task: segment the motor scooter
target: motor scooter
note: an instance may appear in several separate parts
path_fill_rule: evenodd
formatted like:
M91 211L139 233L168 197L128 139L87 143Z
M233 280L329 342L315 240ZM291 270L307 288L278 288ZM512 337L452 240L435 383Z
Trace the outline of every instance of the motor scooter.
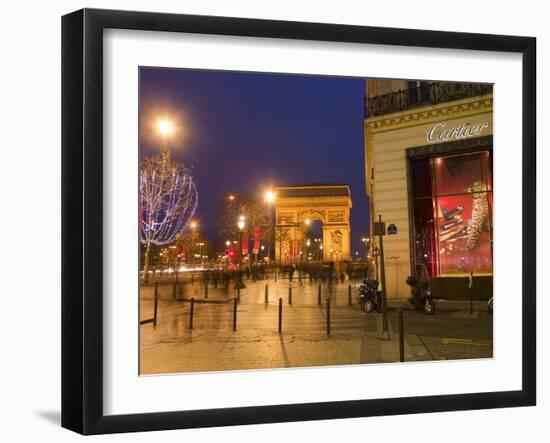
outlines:
M407 277L406 282L411 288L411 295L408 300L410 304L414 306L415 310L423 309L426 315L432 315L435 311L435 302L433 299L430 284L430 280L425 265L417 265L416 274Z
M358 303L365 312L369 313L375 310L380 313L382 308L381 301L381 292L378 288L379 282L376 280L363 280L358 289L358 294L357 299Z

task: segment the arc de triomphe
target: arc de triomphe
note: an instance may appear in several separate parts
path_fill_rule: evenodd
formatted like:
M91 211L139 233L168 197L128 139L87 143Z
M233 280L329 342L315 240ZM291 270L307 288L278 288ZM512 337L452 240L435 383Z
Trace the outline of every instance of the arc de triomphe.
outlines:
M328 261L340 261L350 258L350 210L352 206L351 192L349 186L344 184L332 185L319 185L279 186L274 189L276 197L275 202L275 258L278 262L299 260L304 246L303 244L308 223L317 220L322 221L323 237L323 260Z

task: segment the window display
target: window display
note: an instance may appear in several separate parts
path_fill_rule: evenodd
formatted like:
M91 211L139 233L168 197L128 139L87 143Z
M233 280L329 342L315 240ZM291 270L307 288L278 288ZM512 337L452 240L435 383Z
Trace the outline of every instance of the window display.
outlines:
M431 276L463 276L472 272L476 275L492 275L492 206L491 157L489 150L475 153L416 160L411 161L412 185L412 199L414 218L415 259L417 264L425 264Z

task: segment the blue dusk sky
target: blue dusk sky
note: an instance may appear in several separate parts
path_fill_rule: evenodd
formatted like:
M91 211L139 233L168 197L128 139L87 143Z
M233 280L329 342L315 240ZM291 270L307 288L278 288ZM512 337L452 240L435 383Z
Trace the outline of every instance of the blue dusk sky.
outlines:
M199 204L195 217L210 237L216 237L216 217L220 200L230 193L241 194L255 190L260 195L271 186L310 184L348 184L351 189L353 204L351 212L351 252L363 253L361 238L368 234L369 208L365 187L363 122L363 105L366 83L365 79L353 78L155 68L140 68L140 142L142 153L161 152L158 138L148 136L152 120L158 115L176 116L179 136L169 146L172 156L192 169L199 195Z

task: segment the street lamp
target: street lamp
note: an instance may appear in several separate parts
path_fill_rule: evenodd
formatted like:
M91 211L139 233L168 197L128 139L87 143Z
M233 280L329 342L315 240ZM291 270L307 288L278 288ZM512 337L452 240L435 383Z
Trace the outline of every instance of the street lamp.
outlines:
M370 238L364 237L361 240L363 243L365 247L365 260L368 253L368 252L370 244Z
M204 242L200 242L196 244L199 246L199 254L201 258L200 263L202 267L203 262L202 249L202 248L205 244Z
M166 137L170 136L174 131L174 127L172 122L170 120L164 119L159 119L157 122L157 130L161 136Z
M238 288L244 288L245 286L242 279L242 269L243 241L243 233L245 226L245 219L244 215L241 215L237 223L240 235L239 254L239 264L238 283Z
M300 257L303 262L304 250L304 246L303 248L304 240L302 239L307 238L308 234L308 229L311 223L311 220L309 219L305 219L304 222L305 228L303 229L302 238L301 248L302 250L300 253ZM310 239L306 240L309 241L309 240Z
M192 220L189 225L192 231L192 236L190 242L190 244L195 246L198 244L194 244L198 238L197 237L197 233L198 223L194 220ZM189 254L187 258L188 263L190 262L189 258Z
M272 190L269 190L265 192L264 199L267 205L272 205L275 201L276 197L276 193ZM271 209L270 212L270 226L269 231L271 236L275 237L274 228L274 215ZM269 238L267 256L269 259L270 255L271 244L274 239L273 238Z
M168 119L164 118L159 118L156 123L156 129L162 140L162 144L161 145L163 157L165 161L168 159L168 155L167 139L172 136L175 131L175 127L172 121Z
M274 191L271 190L266 192L264 198L267 203L272 203L275 201L276 195Z

